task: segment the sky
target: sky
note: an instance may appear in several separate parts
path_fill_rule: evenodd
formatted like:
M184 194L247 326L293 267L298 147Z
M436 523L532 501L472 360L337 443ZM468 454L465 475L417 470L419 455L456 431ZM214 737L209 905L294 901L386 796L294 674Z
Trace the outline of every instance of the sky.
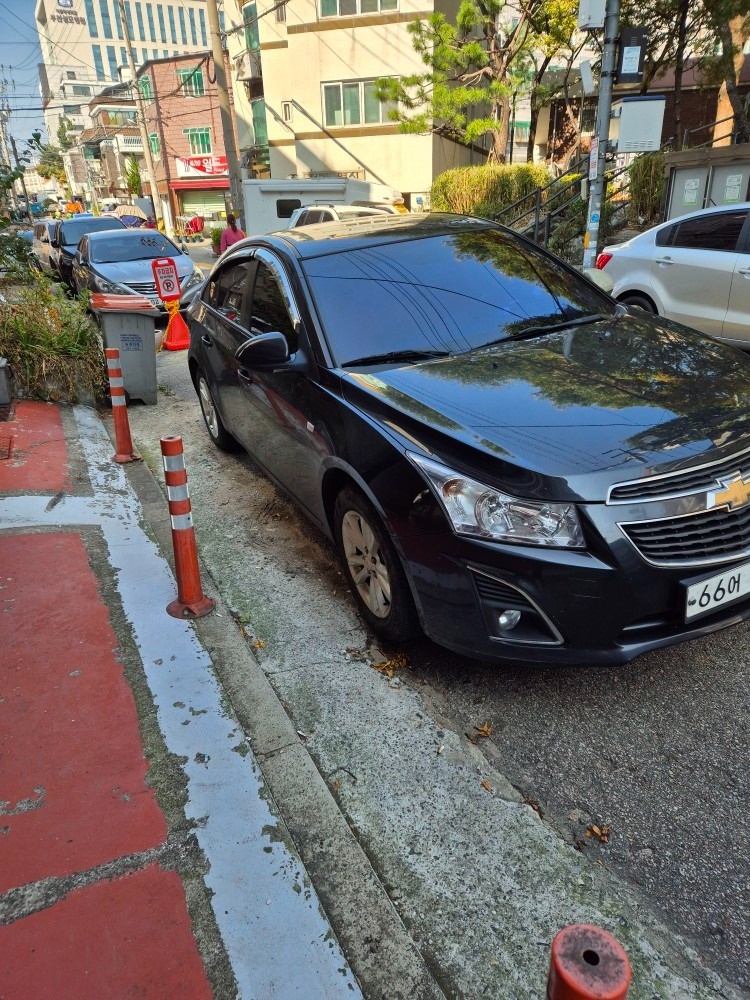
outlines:
M34 19L35 0L0 0L0 77L0 85L4 90L0 102L10 108L9 131L19 144L30 138L33 131L41 129L43 141L47 141L42 112L37 65L42 59Z

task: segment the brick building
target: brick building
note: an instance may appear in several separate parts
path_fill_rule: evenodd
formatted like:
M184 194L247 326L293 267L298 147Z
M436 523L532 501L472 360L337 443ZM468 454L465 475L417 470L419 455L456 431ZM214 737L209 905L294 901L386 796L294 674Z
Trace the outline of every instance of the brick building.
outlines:
M147 61L138 69L138 82L144 97L146 124L155 170L158 192L168 229L179 226L178 220L200 215L206 220L206 224L224 222L230 185L212 55L208 52L198 53ZM226 79L231 79L228 57L225 52ZM231 91L229 108L233 111ZM143 193L149 193L146 181Z

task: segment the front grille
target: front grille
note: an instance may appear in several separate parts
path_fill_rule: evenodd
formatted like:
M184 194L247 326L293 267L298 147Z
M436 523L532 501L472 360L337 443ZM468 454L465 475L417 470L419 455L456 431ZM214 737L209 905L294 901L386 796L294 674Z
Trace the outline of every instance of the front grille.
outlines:
M663 497L695 492L715 488L720 478L734 475L739 472L744 479L750 475L750 449L742 452L716 463L672 474L614 486L610 489L608 503L635 502L659 499Z
M126 286L137 293L147 295L156 295L157 291L155 282L125 282Z
M736 510L717 508L697 514L659 520L622 524L621 528L644 558L652 563L664 566L671 565L675 566L716 562L724 562L750 554L750 504Z

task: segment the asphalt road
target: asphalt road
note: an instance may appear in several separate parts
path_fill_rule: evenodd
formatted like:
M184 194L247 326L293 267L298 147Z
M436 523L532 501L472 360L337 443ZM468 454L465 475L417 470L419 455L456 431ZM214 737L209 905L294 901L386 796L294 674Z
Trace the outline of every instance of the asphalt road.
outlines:
M400 682L417 692L433 723L461 734L489 722L492 736L479 739L479 750L554 830L591 862L621 877L694 947L704 964L744 991L750 989L750 836L747 768L749 737L750 626L740 625L693 643L650 654L620 668L546 668L489 664L458 657L422 639L406 649L411 669L399 673ZM160 409L139 407L133 414L133 424L141 439L154 441L158 419L164 434L185 432L191 481L201 483L203 534L218 528L223 544L234 547L236 562L216 548L214 559L222 593L242 590L241 560L271 580L295 579L295 599L306 592L310 606L296 613L315 645L315 617L304 617L320 603L323 591L341 617L341 646L348 647L354 613L329 547L245 458L220 455L200 432L198 404L181 359L164 357L159 363ZM298 726L315 726L325 717L324 695L300 684L287 663L266 666ZM608 842L585 832L594 823ZM250 531L254 548L243 553ZM275 599L285 602L283 587ZM263 617L254 627L263 633Z

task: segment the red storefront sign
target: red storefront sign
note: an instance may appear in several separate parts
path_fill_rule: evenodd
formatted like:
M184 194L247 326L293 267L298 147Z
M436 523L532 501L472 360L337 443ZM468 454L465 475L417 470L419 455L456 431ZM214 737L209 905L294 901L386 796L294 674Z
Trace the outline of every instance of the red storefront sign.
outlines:
M228 173L228 165L226 156L216 155L199 156L179 157L177 162L178 168L178 173L188 177L194 171L204 175L220 175Z

